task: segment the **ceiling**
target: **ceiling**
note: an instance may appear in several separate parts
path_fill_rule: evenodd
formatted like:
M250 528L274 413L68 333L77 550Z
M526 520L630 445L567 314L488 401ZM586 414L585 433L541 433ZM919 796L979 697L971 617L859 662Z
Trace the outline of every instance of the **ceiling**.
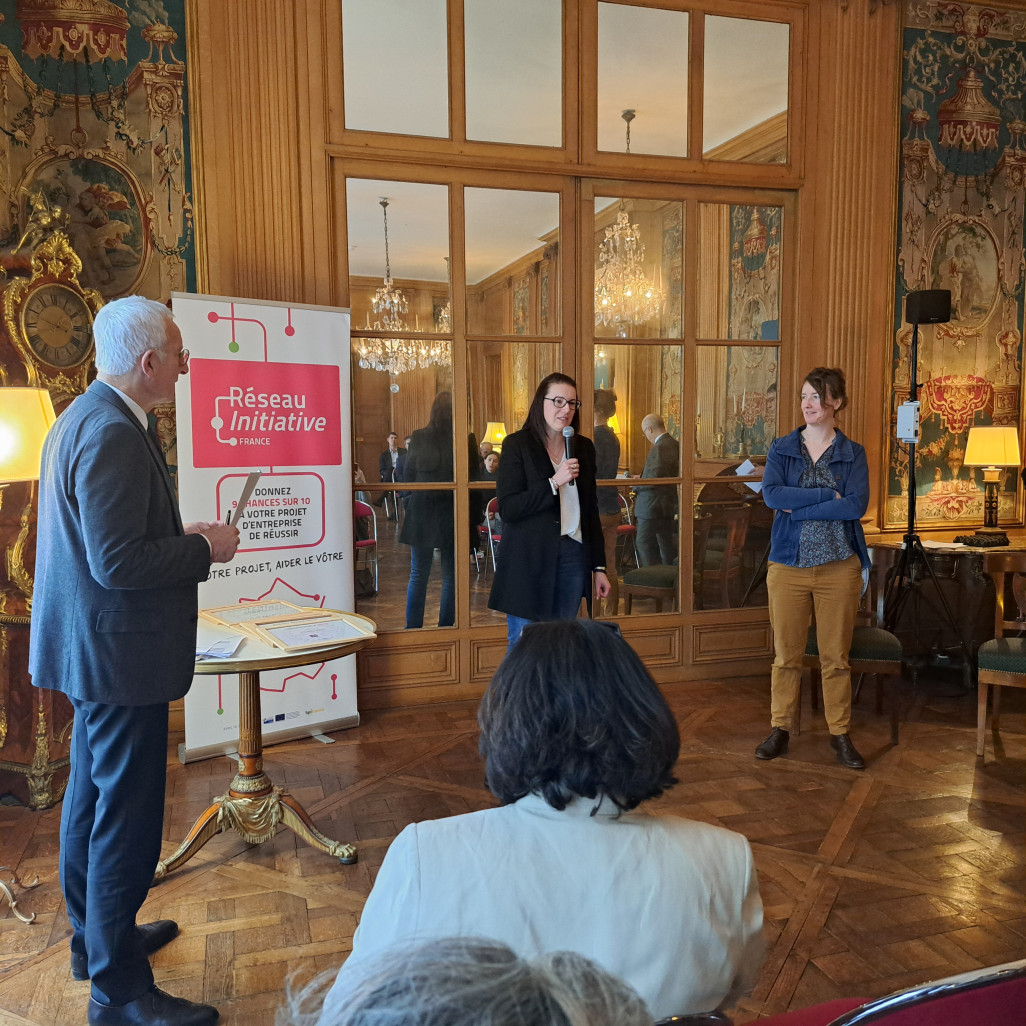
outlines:
M558 146L560 142L561 78L561 0L465 0L467 136L486 141ZM343 0L344 56L347 127L441 137L449 136L444 0ZM678 156L686 154L688 13L600 2L599 9L598 148L619 152L626 145L623 109L637 111L631 126L630 152ZM787 109L788 25L706 16L703 149L707 151ZM392 277L445 281L448 231L447 190L445 186L349 179L346 192L352 275L381 276L385 272L381 196L388 197L389 248ZM558 194L490 189L467 190L467 279L474 284L536 248L559 223Z

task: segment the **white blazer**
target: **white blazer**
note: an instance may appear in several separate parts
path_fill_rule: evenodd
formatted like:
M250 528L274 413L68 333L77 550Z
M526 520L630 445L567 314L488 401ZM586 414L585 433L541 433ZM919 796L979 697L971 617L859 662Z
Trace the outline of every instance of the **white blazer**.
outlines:
M609 802L593 817L594 800L577 799L563 811L554 810L534 794L511 805L408 826L392 841L364 909L352 952L326 997L324 1021L344 1002L348 984L360 965L383 949L400 942L457 935L486 937L503 941L524 958L562 949L579 952L631 984L645 1001L653 1019L729 1006L754 985L763 961L762 908L750 846L744 836L725 829L672 816L652 816L637 811L617 817Z

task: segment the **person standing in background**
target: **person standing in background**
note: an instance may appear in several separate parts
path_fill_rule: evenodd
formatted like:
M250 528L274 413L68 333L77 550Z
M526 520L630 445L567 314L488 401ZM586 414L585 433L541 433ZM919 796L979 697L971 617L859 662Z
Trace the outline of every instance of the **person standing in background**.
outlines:
M597 497L610 590L605 599L597 603L601 615L614 616L618 613L618 576L616 564L617 530L621 521L621 509L618 489L613 486L597 487ZM616 435L608 425L609 419L614 416L617 397L612 389L597 389L594 393L594 442L596 458L596 479L611 479L617 477L620 455L620 444Z
M406 449L398 446L398 434L394 431L390 431L386 440L386 449L379 455L379 478L381 482L393 483L401 479L399 475L399 461L406 453ZM375 506L385 504L387 509L387 493L383 493L376 501ZM398 519L398 500L396 496L394 510L388 519ZM392 493L394 498L396 493Z
M675 565L678 557L678 527L676 517L678 510L677 488L673 485L637 485L634 509L637 527L636 544L641 565ZM651 446L641 477L646 478L676 477L679 472L679 443L667 432L665 422L660 415L652 413L645 416L642 422L642 430Z
M184 696L193 680L199 583L207 578L212 564L231 561L240 542L238 529L217 523L181 524L174 489L156 441L147 431L147 414L157 405L174 400L176 378L188 372L188 353L169 310L160 303L134 296L112 301L98 312L94 324L98 377L56 422L44 445L40 484L37 555L29 666L35 686L65 692L74 708L70 771L61 816L59 872L71 927L71 972L74 979L92 978L87 1022L104 1026L207 1026L219 1019L215 1007L175 997L157 988L147 956L174 938L179 927L168 919L138 926L135 919L152 883L160 853L165 795L169 703Z
M439 627L452 626L455 622L454 514L452 490L414 490L406 493L404 518L400 533L400 542L411 547L411 565L406 604L406 629L422 627L428 583L436 549L440 551L442 585L438 622ZM429 417L429 424L413 433L404 469L404 483L429 482L453 482L452 394L446 391L436 394Z

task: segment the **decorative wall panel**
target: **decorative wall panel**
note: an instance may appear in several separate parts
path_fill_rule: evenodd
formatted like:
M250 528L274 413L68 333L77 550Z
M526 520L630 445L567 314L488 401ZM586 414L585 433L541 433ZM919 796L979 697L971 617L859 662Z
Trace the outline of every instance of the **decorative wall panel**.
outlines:
M184 0L163 0L157 3L131 0L118 5L20 3L16 13L0 19L0 246L7 272L23 273L34 241L25 230L32 209L49 205L68 217L68 232L83 265L80 281L110 299L135 292L164 301L173 290L195 289L192 237L193 213L191 194L184 54Z
M963 466L968 430L975 425L1022 425L1024 275L1024 202L1026 198L1026 13L953 3L923 2L908 5L904 33L904 56L901 201L892 373L894 407L909 398L912 327L904 322L904 295L922 288L951 290L951 321L919 328L918 355L922 431L911 476L906 448L890 438L886 526L904 525L910 479L915 479L919 525L979 522L983 516L982 470ZM1015 516L1016 473L1005 472L999 490L999 519L1009 521Z

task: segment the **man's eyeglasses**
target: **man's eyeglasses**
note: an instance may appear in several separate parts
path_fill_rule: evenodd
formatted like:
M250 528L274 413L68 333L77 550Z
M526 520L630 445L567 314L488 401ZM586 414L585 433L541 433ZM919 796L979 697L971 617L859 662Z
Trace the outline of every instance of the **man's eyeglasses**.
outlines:
M578 411L582 406L582 401L573 399L569 400L561 396L545 397L546 401L551 401L557 409L562 409L568 406Z
M186 348L183 348L178 355L179 362L183 364L189 360L190 356L190 350Z

